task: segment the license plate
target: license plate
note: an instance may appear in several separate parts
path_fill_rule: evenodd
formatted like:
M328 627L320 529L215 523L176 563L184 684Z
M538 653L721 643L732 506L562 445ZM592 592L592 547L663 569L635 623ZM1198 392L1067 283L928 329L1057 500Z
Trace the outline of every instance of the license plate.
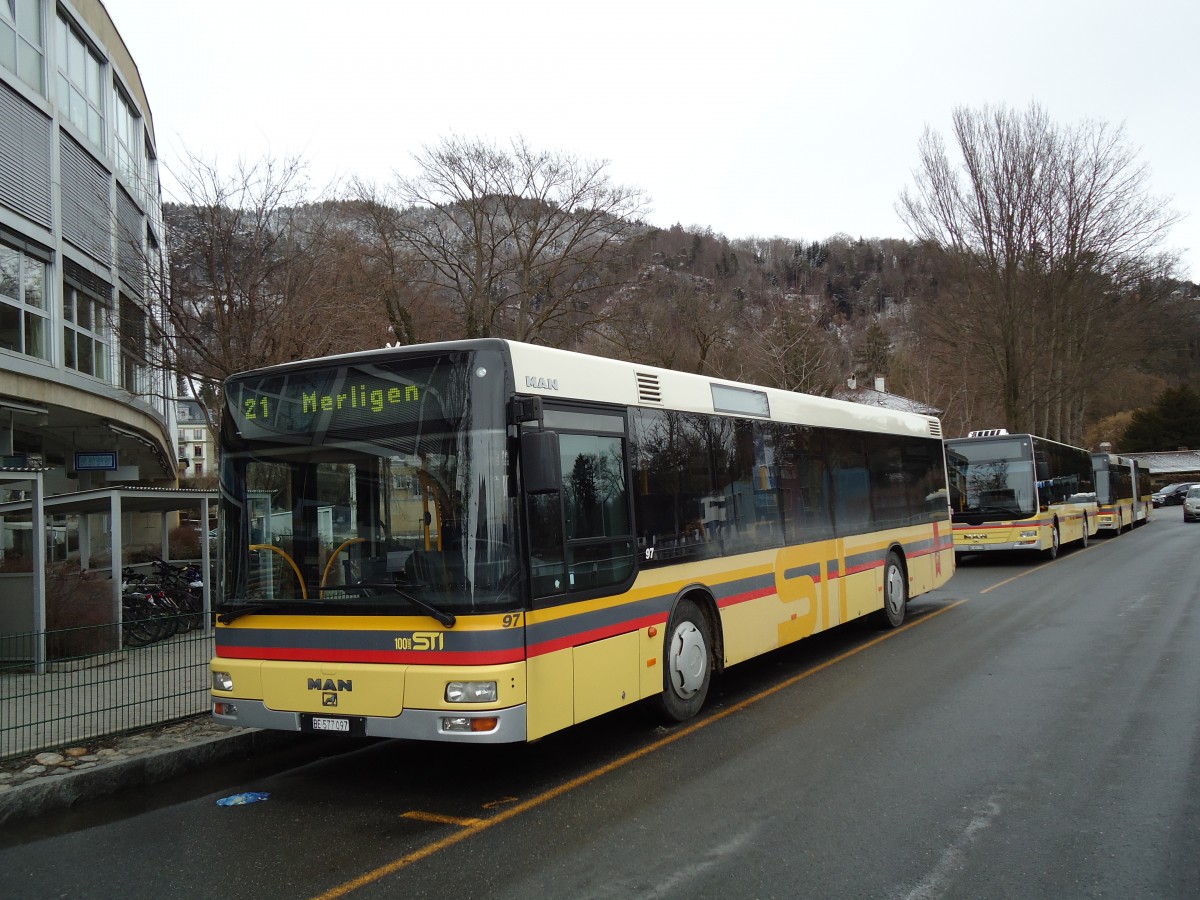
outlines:
M312 722L312 728L317 731L350 732L350 721L346 719L323 717L313 717Z
M970 545L968 549L971 551L983 551L985 548L985 546L981 544L973 544L975 545Z

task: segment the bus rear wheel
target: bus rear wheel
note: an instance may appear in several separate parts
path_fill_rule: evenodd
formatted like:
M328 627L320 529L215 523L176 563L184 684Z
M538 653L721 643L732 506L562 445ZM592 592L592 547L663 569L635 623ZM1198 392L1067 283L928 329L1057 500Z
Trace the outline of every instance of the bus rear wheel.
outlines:
M885 565L883 589L884 593L884 606L878 617L879 624L884 627L897 628L904 623L907 611L908 593L907 581L904 568L899 556L895 551L889 551Z
M702 707L708 692L712 672L711 649L712 643L708 621L698 606L690 599L681 599L669 619L664 645L664 680L660 703L664 714L673 721L681 722L694 717Z

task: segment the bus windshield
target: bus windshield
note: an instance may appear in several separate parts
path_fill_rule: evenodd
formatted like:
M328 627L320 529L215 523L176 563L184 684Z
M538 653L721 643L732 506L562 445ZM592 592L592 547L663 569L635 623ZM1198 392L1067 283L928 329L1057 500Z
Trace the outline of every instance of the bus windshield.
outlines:
M514 544L513 502L507 492L508 456L501 358L486 350L386 362L298 369L245 376L227 383L221 466L221 611L295 611L297 607L372 614L457 614L520 608L522 591Z
M1039 508L1032 450L1029 437L1004 440L946 442L947 465L950 479L951 505L954 520L978 524L982 521L1024 519L1035 515Z

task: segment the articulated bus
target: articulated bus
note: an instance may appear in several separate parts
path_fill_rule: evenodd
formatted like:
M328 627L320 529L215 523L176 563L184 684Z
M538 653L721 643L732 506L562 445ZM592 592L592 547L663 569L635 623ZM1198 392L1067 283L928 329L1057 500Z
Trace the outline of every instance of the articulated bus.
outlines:
M1138 461L1108 453L1092 453L1092 458L1098 507L1098 529L1118 533L1148 520L1152 503L1148 472Z
M1077 541L1086 546L1090 537L1096 533L1099 519L1091 455L1085 450L1028 434L1008 434L1004 429L995 429L945 441L953 523L953 541L956 555L1007 550L1042 551L1050 560L1057 557L1061 545Z
M1140 525L1148 522L1152 514L1153 506L1152 497L1154 490L1151 484L1150 472L1147 464L1138 459L1128 459L1133 471L1134 489L1134 525Z
M945 584L955 570L944 453L937 419L495 339L481 339L380 350L286 364L228 379L221 437L218 616L211 679L214 717L225 724L284 730L479 743L528 741L645 698L681 722L700 711L714 672L858 617L873 616L883 628L902 624L910 598Z

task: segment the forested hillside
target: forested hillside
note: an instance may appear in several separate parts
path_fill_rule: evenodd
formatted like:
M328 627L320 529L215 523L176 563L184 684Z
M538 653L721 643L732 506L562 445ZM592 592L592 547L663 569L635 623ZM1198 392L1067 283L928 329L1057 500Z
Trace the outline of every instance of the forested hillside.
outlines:
M175 335L173 366L192 375L211 399L224 376L250 367L367 347L479 336L508 337L818 394L829 394L851 377L886 376L888 389L942 410L946 435L999 425L1092 446L1105 439L1117 445L1132 413L1169 387L1200 386L1200 290L1171 277L1171 259L1155 254L1154 238L1164 221L1144 214L1142 244L1106 246L1077 223L1082 215L1053 191L1027 202L1041 210L1024 243L999 244L993 235L949 234L930 218L939 209L936 141L923 148L928 189L902 198L915 237L828 236L731 238L699 227L657 227L646 222L642 192L612 183L602 165L532 150L518 141L510 151L455 139L427 152L416 176L384 188L354 182L340 198L307 203L300 163L265 160L228 176L198 165L186 187L189 202L165 207L171 275L163 293L164 326ZM998 140L1010 129L1036 143L1038 122L1012 115L959 122L982 129L975 142ZM1065 163L1121 176L1121 161L1063 151ZM1080 233L1061 238L1068 224Z

